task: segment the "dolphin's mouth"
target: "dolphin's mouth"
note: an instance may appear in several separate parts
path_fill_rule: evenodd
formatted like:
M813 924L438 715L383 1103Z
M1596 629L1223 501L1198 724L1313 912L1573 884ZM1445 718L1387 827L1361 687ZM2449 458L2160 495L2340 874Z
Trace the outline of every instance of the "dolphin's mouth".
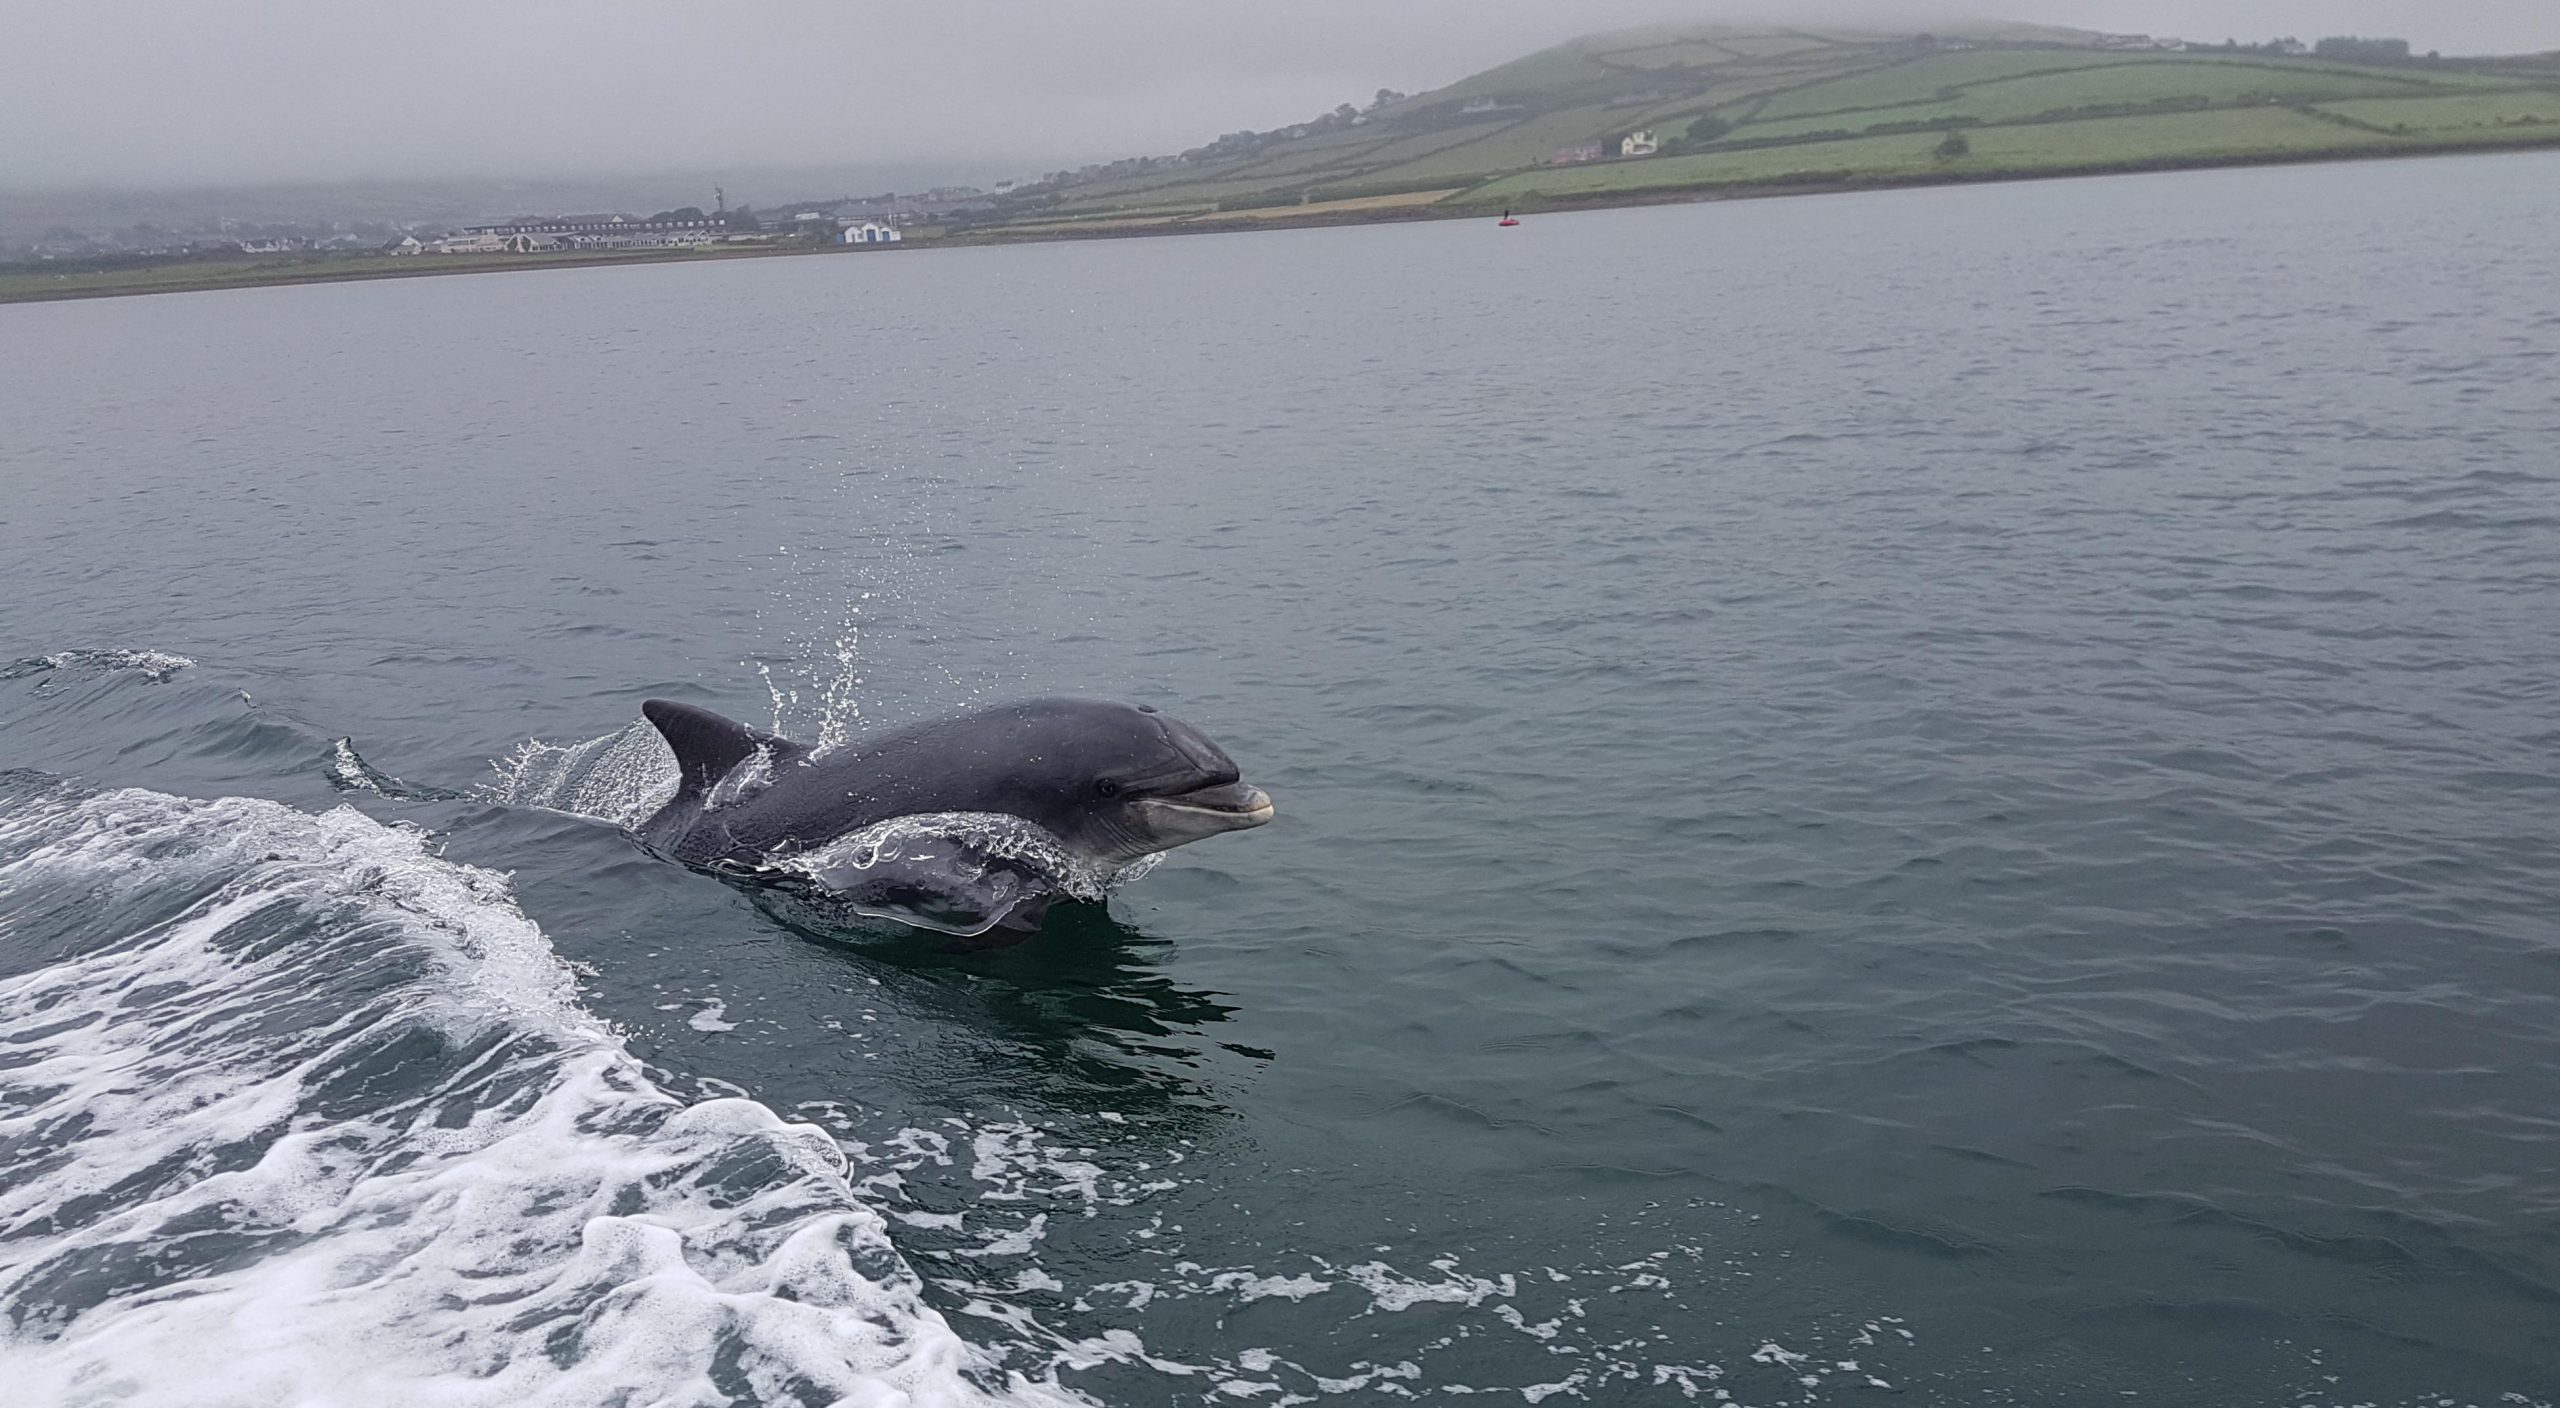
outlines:
M1239 781L1181 793L1143 799L1148 806L1216 820L1227 829L1240 829L1262 825L1274 816L1274 805L1269 795L1257 787Z

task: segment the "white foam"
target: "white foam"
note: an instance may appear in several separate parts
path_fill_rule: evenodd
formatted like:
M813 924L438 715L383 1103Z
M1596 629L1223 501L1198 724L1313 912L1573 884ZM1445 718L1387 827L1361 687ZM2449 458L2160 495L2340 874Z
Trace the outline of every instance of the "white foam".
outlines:
M1215 1275L1209 1283L1212 1292L1232 1295L1239 1304L1265 1299L1285 1299L1296 1302L1329 1290L1335 1283L1302 1273L1294 1276L1258 1275L1250 1271L1231 1271Z
M860 872L901 860L939 859L950 862L954 875L986 874L1015 867L1071 898L1102 903L1117 889L1149 873L1161 859L1161 853L1151 854L1125 867L1102 866L1079 856L1054 834L1030 821L1006 813L942 812L895 817L851 832L821 847L777 862L777 869L812 877L832 872Z
M982 935L1024 903L1058 894L1097 903L1154 868L1155 855L1116 870L1082 858L1046 829L1019 817L999 813L945 812L894 817L862 828L804 853L775 855L766 865L767 876L782 883L778 892L819 924L882 920L964 936Z
M1442 1280L1427 1280L1404 1273L1380 1261L1347 1268L1343 1275L1370 1293L1375 1311L1394 1314L1419 1304L1436 1303L1477 1306L1489 1297L1511 1298L1517 1294L1517 1276L1507 1272L1491 1279L1458 1271L1455 1258L1441 1257L1430 1263L1431 1268L1442 1273Z
M0 671L0 678L17 678L54 671L101 673L128 671L140 672L156 683L164 683L179 671L195 666L196 662L188 657L155 650L99 649L74 649L23 659Z
M344 790L361 790L379 793L384 790L372 770L354 750L351 738L341 737L332 741L326 769L333 782Z
M1122 1233L1131 1256L1094 1264L1050 1252L1064 1220L1147 1203L1186 1185L1151 1175L1160 1162L1182 1162L1180 1152L1147 1141L1116 1147L1118 1121L1099 1120L1081 1135L1103 1147L1067 1142L1055 1128L975 1114L931 1130L910 1128L864 1145L866 1160L921 1174L929 1164L966 1178L964 1211L893 1210L901 1223L960 1236L936 1258L938 1281L983 1328L978 1339L1039 1379L1112 1365L1164 1374L1183 1401L1358 1402L1487 1395L1508 1400L1818 1403L1840 1389L1901 1382L1884 1358L1911 1336L1892 1316L1865 1319L1849 1341L1788 1326L1786 1345L1739 1326L1706 1328L1688 1300L1673 1300L1646 1334L1588 1307L1602 1296L1683 1296L1743 1273L1707 1239L1683 1239L1642 1255L1480 1272L1453 1254L1399 1255L1391 1245L1348 1267L1311 1252L1287 1253L1284 1265L1231 1265L1188 1259L1178 1249L1182 1226L1162 1212ZM1234 1349L1200 1336L1203 1322L1227 1326L1229 1313L1268 1300L1296 1305L1290 1324L1372 1325L1348 1334L1377 1358L1346 1363L1316 1345ZM1501 1353L1497 1369L1483 1358L1488 1331L1523 1339L1537 1358ZM904 1203L919 1190L877 1181L885 1196ZM1128 1271L1145 1258L1157 1267L1141 1279ZM1698 1217L1722 1205L1692 1203Z
M447 1407L756 1401L885 1405L1077 1402L1051 1385L989 1379L985 1359L928 1306L876 1213L856 1199L835 1141L742 1098L680 1106L575 1001L573 981L495 875L435 859L424 836L343 809L315 817L267 802L64 791L0 812L0 917L41 912L70 939L65 957L0 983L0 1141L14 1161L0 1185L0 1298L14 1327L0 1342L0 1378L14 1403L138 1405L411 1404Z
M688 1024L692 1029L708 1033L729 1032L737 1029L737 1024L725 1020L726 1006L724 1001L714 1000L688 1018Z

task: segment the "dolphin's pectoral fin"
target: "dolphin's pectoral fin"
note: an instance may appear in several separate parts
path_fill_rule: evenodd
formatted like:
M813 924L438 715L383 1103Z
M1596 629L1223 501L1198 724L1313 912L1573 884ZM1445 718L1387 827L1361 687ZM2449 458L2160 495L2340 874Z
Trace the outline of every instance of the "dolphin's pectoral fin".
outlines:
M827 905L864 917L882 919L972 939L985 936L987 948L1019 941L1037 930L1055 894L1050 878L1031 866L940 838L913 842L801 872Z
M945 951L955 953L982 952L1010 948L1023 943L1037 933L1055 896L1051 894L1040 894L1020 902L997 919L993 926L978 934L953 937Z
M679 799L704 793L759 750L771 750L777 762L803 757L806 750L791 741L737 722L704 709L674 701L654 699L643 702L642 713L670 747L682 772Z
M1003 932L1026 936L1038 931L1056 895L1048 893L1041 893L1018 902L997 920L994 932Z

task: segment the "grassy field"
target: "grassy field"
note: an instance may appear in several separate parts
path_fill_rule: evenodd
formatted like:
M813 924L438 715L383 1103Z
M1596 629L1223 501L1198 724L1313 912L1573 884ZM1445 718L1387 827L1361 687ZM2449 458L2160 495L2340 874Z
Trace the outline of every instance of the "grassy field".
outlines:
M194 260L130 268L54 272L20 266L0 269L0 303L24 302L313 283L575 267L751 258L797 253L866 252L826 246L779 245L707 250L663 250L576 254L498 255L344 256Z
M1459 187L1332 200L1314 200L1224 211L1205 208L1180 212L1160 212L1124 217L1093 217L1037 224L1029 223L1005 226L1005 234L1031 234L1069 237L1100 233L1161 233L1183 229L1244 228L1277 223L1347 223L1356 218L1418 212L1459 192Z
M2203 163L2250 157L2293 160L2316 155L2348 155L2388 149L2396 139L2354 130L2285 108L2261 108L1975 129L1967 134L1971 153L1951 160L1936 156L1937 133L1915 133L1715 152L1646 162L1624 162L1517 175L1467 191L1463 201L1471 205L1529 204L1539 197L1579 198L1604 193L1652 193L1668 189L1833 183L1862 178L1895 181L1938 176L1953 181L2014 173L2148 166L2179 157Z
M2317 110L2378 127L2420 134L2460 133L2486 129L2560 125L2560 90L2527 89L2448 96L2372 101L2323 102Z
M1238 178L1273 178L1327 169L1366 157L1395 140L1390 133L1366 129L1344 134L1341 140L1326 145L1304 144L1280 156L1255 159L1234 169L1231 174Z
M1543 163L1560 148L1593 141L1595 132L1630 130L1642 124L1640 112L1624 106L1591 105L1566 109L1505 124L1500 129L1438 154L1440 160L1470 171L1502 172Z
M2406 95L2414 90L2408 80L2397 76L2321 70L2292 70L2280 66L2202 61L2120 63L2037 73L1975 83L1949 98L1924 103L1831 112L1772 121L1766 111L1732 135L1734 140L1797 136L1827 128L1863 131L1875 124L1945 123L1955 119L1981 123L2023 122L2078 109L2184 105L2237 107L2279 102ZM2418 87L2417 92L2432 94L2442 90Z
M2552 56L2367 66L2244 51L2107 48L2095 34L1991 23L1933 37L1804 29L1662 26L1580 39L1371 111L1357 127L1269 141L1246 154L1022 195L994 224L1036 228L1064 217L1165 219L1463 187L1437 206L1466 209L1549 198L1579 201L1820 183L1983 179L1997 176L2525 144L2560 140L2560 60ZM1666 144L1657 156L1551 168L1555 152L1651 128ZM1936 155L1944 129L1962 129L1971 151L1953 160ZM1711 115L1728 130L1688 137L1698 117Z
M324 276L354 278L397 276L434 270L413 269L423 257L360 256L343 258L294 260L250 259L181 262L134 268L72 271L15 270L0 273L0 301L34 301L51 298L264 285ZM501 263L520 262L499 257Z
M1946 90L2025 75L2122 64L2127 60L2113 53L1983 49L1912 57L1865 73L1808 84L1778 95L1759 110L1758 119L1772 121L1793 117L1891 107L1934 98Z
M1379 185L1444 183L1452 177L1485 178L1541 163L1561 146L1580 139L1610 119L1605 110L1584 107L1553 115L1556 121L1538 118L1506 123L1400 163L1366 170L1351 180L1327 185Z

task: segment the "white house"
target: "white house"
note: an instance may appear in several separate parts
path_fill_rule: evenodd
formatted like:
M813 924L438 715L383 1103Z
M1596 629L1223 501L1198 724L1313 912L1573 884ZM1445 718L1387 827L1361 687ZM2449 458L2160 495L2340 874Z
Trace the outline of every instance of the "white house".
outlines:
M854 245L894 244L902 241L902 233L891 225L873 221L866 221L860 224L849 226L843 230L840 240L843 244Z
M1656 154L1660 148L1656 135L1651 129L1631 133L1621 141L1621 155L1625 157L1644 157Z

